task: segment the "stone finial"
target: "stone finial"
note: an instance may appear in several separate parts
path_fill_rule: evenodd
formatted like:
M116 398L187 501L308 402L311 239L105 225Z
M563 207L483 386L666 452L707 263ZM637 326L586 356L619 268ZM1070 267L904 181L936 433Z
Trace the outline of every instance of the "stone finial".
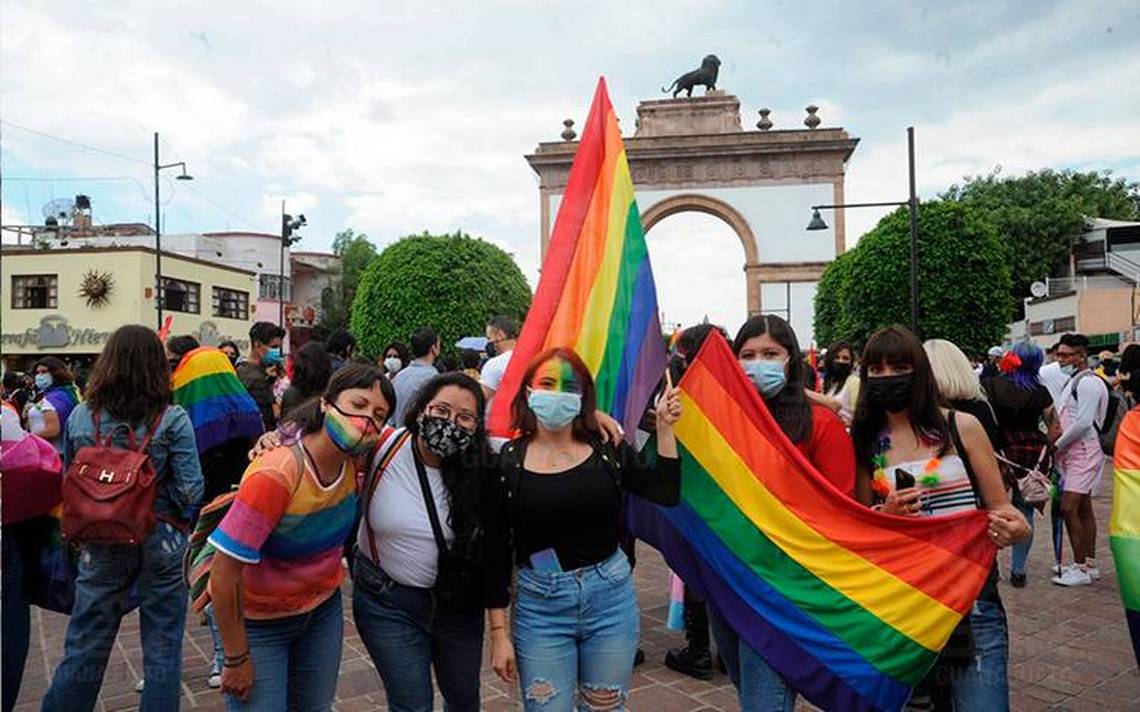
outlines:
M573 119L568 118L563 121L564 129L561 134L561 138L565 141L573 141L577 135L573 128L575 123Z
M804 124L810 129L815 129L820 125L821 120L817 115L818 107L814 105L810 105L806 107L807 115L804 120Z
M773 127L773 123L769 116L771 110L767 108L761 108L759 111L760 119L756 125L759 130L764 131L768 131Z

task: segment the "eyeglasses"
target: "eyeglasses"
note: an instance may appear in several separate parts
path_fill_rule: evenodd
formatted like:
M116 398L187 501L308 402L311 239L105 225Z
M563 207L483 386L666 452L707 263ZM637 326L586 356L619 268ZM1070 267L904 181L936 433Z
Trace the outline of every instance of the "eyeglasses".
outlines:
M432 403L427 406L426 411L429 416L449 420L464 429L473 432L477 429L479 420L476 415L467 411L463 411L453 412L449 405L443 403Z

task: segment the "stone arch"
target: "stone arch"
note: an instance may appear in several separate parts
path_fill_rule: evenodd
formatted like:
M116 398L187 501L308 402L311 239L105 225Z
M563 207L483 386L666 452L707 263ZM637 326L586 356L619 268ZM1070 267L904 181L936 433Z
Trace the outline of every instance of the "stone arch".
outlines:
M743 268L746 280L747 309L750 316L760 313L759 252L755 236L748 222L740 212L724 201L711 196L694 193L685 193L668 197L657 202L642 213L641 217L644 233L648 233L653 226L670 216L683 212L699 212L711 215L726 223L737 235L744 249L745 259Z

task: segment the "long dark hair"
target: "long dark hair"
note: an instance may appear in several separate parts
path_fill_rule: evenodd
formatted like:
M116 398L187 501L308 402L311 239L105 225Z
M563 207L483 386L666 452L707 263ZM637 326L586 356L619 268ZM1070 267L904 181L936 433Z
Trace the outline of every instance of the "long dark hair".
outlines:
M323 427L324 415L320 407L320 400L333 404L342 392L349 389L371 389L374 384L379 384L381 393L389 407L389 413L394 412L396 405L396 398L393 386L380 369L370 364L353 364L340 369L330 378L320 397L313 397L292 411L288 418L297 424L305 434L315 433Z
M322 392L328 385L332 371L332 364L330 355L324 344L320 342L308 342L292 355L292 373L291 384L299 393L301 398L309 398Z
M163 344L152 329L139 325L124 325L112 334L95 363L88 382L86 397L92 414L105 411L113 417L127 422L135 426L153 421L171 403L170 369Z
M573 371L581 389L581 410L572 423L572 434L577 441L593 443L598 440L601 432L595 416L597 408L596 388L588 368L578 355L571 349L556 347L544 351L535 356L529 363L522 379L522 383L512 403L513 427L525 437L531 437L537 430L537 421L528 404L526 385L530 384L540 366L550 359L559 358L567 362Z
M833 342L828 346L827 351L823 358L822 365L822 369L824 373L823 388L823 393L830 393L834 386L841 385L835 381L831 372L831 367L835 360L842 351L847 350L854 362L855 351L847 340L838 340Z
M950 447L948 422L942 411L942 401L934 375L926 353L917 337L905 327L897 325L880 329L869 338L861 357L861 388L851 428L851 436L855 447L857 464L866 466L876 454L875 448L887 421L887 415L884 409L872 405L867 395L870 384L868 378L869 367L886 364L896 367L909 366L913 368L911 401L908 412L909 421L916 435L921 441L940 444L942 454Z
M415 401L407 412L405 422L407 428L415 437L419 435L419 419L429 404L444 387L453 386L469 392L475 399L478 424L474 434L473 442L467 450L443 459L440 470L447 494L449 506L448 523L455 536L455 550L466 551L475 538L481 518L484 469L491 460L484 423L485 401L482 386L461 372L450 372L433 377L421 389Z
M812 430L812 411L805 393L805 367L796 335L787 321L773 314L751 317L739 330L733 342L733 352L738 356L748 340L766 334L788 351L787 376L785 386L773 397L764 397L765 403L782 430L794 444L810 438Z
M72 373L63 361L56 357L48 356L40 359L35 363L35 368L42 366L46 367L53 380L53 385L57 386L70 384L74 382L74 378Z

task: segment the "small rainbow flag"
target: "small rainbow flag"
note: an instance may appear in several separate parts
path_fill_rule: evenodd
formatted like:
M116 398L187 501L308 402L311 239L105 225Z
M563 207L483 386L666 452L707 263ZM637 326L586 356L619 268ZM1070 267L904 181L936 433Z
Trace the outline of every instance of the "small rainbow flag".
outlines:
M534 299L489 418L490 432L505 436L511 434L511 405L529 361L545 349L558 346L572 348L588 366L597 384L598 406L622 423L629 438L633 438L643 410L665 369L665 347L658 316L655 286L624 146L604 78L600 78L582 137L568 179Z
M61 427L65 427L70 414L75 407L82 401L80 390L74 383L59 385L54 385L44 392L43 399L48 401L54 408L57 413Z
M1140 407L1126 413L1118 429L1113 458L1114 474L1113 507L1110 523L1110 544L1114 559L1119 587L1136 659L1140 667Z
M194 429L198 451L202 453L232 439L242 437L257 438L264 430L259 409L238 378L233 367L224 353L214 347L200 347L185 354L172 374L173 402L187 410Z
M712 333L680 382L684 412L676 427L682 464L682 503L669 509L630 496L627 514L632 533L662 551L668 563L697 594L712 602L738 633L806 699L825 710L896 710L902 707L980 591L994 562L995 548L986 538L987 516L978 510L939 517L901 517L875 512L846 497L815 469L782 433L719 333Z

